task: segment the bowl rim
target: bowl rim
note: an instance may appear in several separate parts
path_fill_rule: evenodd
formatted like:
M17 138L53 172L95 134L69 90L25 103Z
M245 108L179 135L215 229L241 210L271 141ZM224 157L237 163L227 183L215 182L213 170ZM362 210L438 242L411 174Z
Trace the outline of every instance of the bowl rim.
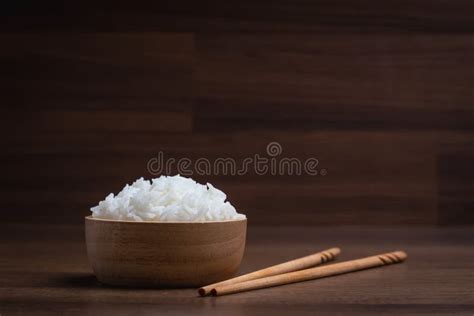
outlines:
M230 220L212 221L142 221L120 220L108 219L100 218L96 218L91 215L84 216L86 221L108 222L109 223L118 223L141 224L188 224L186 225L193 224L209 224L226 223L247 222L247 218L241 219Z

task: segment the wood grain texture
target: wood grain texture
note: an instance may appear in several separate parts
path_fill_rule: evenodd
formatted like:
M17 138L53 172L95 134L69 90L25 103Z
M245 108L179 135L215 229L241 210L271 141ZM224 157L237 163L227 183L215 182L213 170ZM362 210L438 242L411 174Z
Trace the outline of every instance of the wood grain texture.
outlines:
M53 109L90 110L145 109L182 111L186 112L191 108L193 99L192 86L192 75L194 68L194 35L190 33L149 32L145 33L77 33L67 34L59 30L55 32L25 33L0 33L4 48L0 53L0 60L4 70L0 75L3 84L2 88L7 92L8 102L3 102L6 108L26 108L32 110Z
M473 210L474 206L474 166L467 161L473 161L474 157L474 143L472 137L463 137L450 142L442 139L441 146L441 152L438 157L439 191L438 195L439 223L442 225L451 225L459 223L461 221L468 223L474 222L474 214Z
M471 56L474 52L474 37L469 34L461 35L433 34L313 34L243 34L214 33L197 35L199 60L197 74L199 81L196 128L208 131L233 130L243 126L247 129L277 128L296 129L355 129L359 130L384 129L408 130L417 129L433 129L472 130L474 121L472 113L474 66Z
M114 142L114 135L102 136L93 133L85 140L83 134L36 137L31 141L12 141L6 156L2 161L8 179L2 184L4 198L0 203L5 208L13 207L18 211L9 218L28 218L31 208L40 206L45 212L36 216L47 221L49 216L55 214L66 220L75 221L74 214L86 215L90 207L111 192L116 192L139 175L149 174L145 164L162 150L166 157L188 157L194 160L204 156L212 161L220 157L232 157L238 162L257 153L264 155L266 144L277 139L283 147L282 157L295 157L303 160L313 156L320 160L320 167L327 170L327 176L260 176L251 171L243 176L192 176L201 182L209 181L225 191L234 205L251 218L253 224L327 224L336 223L379 224L384 223L399 224L404 223L433 224L437 222L437 201L436 170L437 136L431 133L315 132L284 133L276 132L260 134L242 132L225 135L196 135L190 138L186 135L151 135L143 133L124 137L121 142ZM30 176L48 180L48 192L44 192L43 183L27 182ZM33 199L24 199L16 190L25 190ZM65 186L64 172L73 180ZM87 171L96 169L100 170L94 174ZM66 207L71 213L62 214ZM384 216L373 216L382 211ZM58 200L58 194L65 197Z
M215 296L219 296L238 293L255 290L301 282L328 277L337 276L341 274L349 273L403 262L407 257L406 253L402 251L397 251L386 253L368 257L349 260L324 266L307 269L260 278L253 280L241 282L234 284L216 285L211 291L211 295Z
M198 291L199 295L204 296L209 295L214 288L225 286L234 285L251 280L264 278L267 277L305 269L329 262L335 260L340 253L340 248L332 248L298 258L292 260L268 267L229 279L228 279L201 287Z
M280 287L209 299L197 297L195 289L169 290L127 289L102 286L97 282L88 263L83 235L83 227L63 225L2 225L0 251L2 255L0 259L0 310L3 315L22 315L26 314L45 315L62 313L72 315L118 315L167 313L173 315L208 314L250 315L295 313L313 316L315 311L324 314L346 314L363 315L436 314L446 315L471 313L474 308L474 281L472 272L474 260L472 249L473 240L472 227L459 228L385 227L269 227L249 226L247 245L240 273L245 273L302 256L316 249L325 249L337 244L343 246L339 262L395 249L405 249L411 257L403 264Z
M328 172L326 177L263 177L250 173L242 177L217 175L193 176L200 181L213 183L224 190L235 205L252 219L250 223L310 225L343 224L417 224L434 225L474 223L472 197L473 179L471 170L474 118L474 43L474 6L472 1L350 1L264 1L154 2L150 1L102 3L28 2L1 4L0 41L1 145L0 162L3 177L0 204L5 220L18 222L28 220L48 222L52 215L57 222L81 223L89 208L109 193L118 191L139 176L152 177L146 167L147 161L161 151L169 158L208 158L229 157L239 160L263 151L270 141L282 143L284 155L301 159L315 156Z
M240 266L245 247L247 220L242 220L200 223L158 223L119 221L96 219L89 216L85 218L85 232L88 257L97 279L102 283L115 286L136 287L153 287L170 288L197 287L234 277Z
M65 30L94 31L111 31L116 32L157 30L213 32L217 30L229 31L314 32L326 32L336 30L352 32L382 31L389 32L472 32L474 28L474 20L472 14L474 7L471 1L463 0L444 1L440 0L420 0L386 1L377 4L369 0L355 1L347 0L331 1L325 0L311 1L299 0L290 2L265 0L253 1L228 1L224 3L214 0L197 2L189 1L158 1L143 0L132 3L125 1L104 2L100 4L90 1L82 1L78 3L67 3L51 0L40 4L32 2L25 4L9 3L2 12L6 18L3 22L7 30L55 30L58 26Z

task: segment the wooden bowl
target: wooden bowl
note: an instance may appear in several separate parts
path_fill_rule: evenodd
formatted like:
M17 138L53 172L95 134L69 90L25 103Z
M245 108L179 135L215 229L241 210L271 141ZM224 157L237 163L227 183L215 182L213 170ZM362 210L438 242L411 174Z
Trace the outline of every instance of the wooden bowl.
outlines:
M100 282L111 285L133 287L198 287L233 277L237 273L244 251L245 245L247 220L224 221L214 222L143 222L121 221L99 219L88 216L85 220L85 231L88 257L95 274Z

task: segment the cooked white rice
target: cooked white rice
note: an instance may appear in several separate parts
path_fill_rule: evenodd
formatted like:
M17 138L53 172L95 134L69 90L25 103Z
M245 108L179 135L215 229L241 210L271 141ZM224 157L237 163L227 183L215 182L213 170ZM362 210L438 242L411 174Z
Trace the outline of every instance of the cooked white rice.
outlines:
M216 188L209 183L202 185L189 178L177 176L163 176L150 180L138 179L131 186L127 184L115 197L112 192L96 206L91 208L93 218L139 221L184 221L189 222L212 221L245 219L245 215L237 213L236 209L226 200L226 194Z

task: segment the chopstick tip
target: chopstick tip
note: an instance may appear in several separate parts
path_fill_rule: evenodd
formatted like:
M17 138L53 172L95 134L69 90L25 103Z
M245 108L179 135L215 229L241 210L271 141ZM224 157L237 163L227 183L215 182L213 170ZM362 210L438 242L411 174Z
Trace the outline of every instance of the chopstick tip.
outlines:
M331 248L330 250L333 254L337 255L341 253L341 249L338 247L333 247L335 248Z
M400 256L401 261L402 261L406 260L408 256L406 252L401 250L393 252L398 255L399 258Z

